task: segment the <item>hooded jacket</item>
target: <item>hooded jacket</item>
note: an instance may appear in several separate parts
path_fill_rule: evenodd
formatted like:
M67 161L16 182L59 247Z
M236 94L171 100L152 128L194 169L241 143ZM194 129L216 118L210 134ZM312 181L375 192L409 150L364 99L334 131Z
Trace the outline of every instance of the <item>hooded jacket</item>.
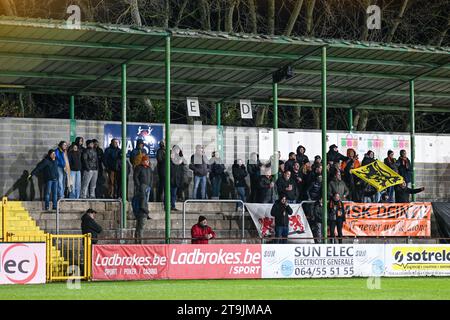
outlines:
M340 199L337 203L333 200L330 200L328 212L328 217L329 221L338 221L336 220L344 221L346 220L345 216L345 212L343 203Z
M171 155L171 177L170 181L171 183L171 187L182 188L183 184L184 176L184 158L179 156L179 151L180 149L177 145L173 147Z
M296 150L296 157L297 163L298 161L301 167L304 163L309 162L309 159L307 155L305 154L301 154L300 152L300 148L303 148L305 151L306 154L306 148L303 146L299 145Z

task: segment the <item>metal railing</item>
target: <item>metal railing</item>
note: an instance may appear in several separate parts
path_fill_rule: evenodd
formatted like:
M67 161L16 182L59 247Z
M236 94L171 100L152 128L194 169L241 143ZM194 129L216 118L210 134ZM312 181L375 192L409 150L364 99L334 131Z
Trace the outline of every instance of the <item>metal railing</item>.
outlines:
M186 204L189 203L240 203L242 206L242 236L241 241L244 241L245 235L245 205L243 201L241 200L232 200L226 199L228 200L214 199L188 199L183 202L183 238L187 239L186 238Z
M71 279L89 280L91 277L91 271L92 267L91 262L92 249L91 240L91 234L79 235L57 235L47 234L47 281L59 281Z
M122 222L123 208L122 203L122 199L79 199L63 198L58 200L57 204L56 217L56 234L59 234L60 216L60 203L63 202L116 202L120 204L120 215L119 224L120 234L122 237L122 231L123 227Z

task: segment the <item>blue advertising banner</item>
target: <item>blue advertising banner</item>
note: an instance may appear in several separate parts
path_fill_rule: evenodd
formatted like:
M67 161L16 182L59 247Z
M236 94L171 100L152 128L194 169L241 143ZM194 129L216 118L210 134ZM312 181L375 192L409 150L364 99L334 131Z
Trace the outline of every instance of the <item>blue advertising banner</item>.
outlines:
M144 142L144 147L147 151L147 154L152 158L156 158L156 153L159 148L159 143L163 138L163 125L150 125L145 124L141 125L127 125L127 135L126 140L127 142L126 147L127 157L129 156L129 152L133 150L136 146L137 139L142 139ZM122 148L121 143L121 124L104 124L104 148L106 149L109 145L112 139L118 139L119 143L119 147Z

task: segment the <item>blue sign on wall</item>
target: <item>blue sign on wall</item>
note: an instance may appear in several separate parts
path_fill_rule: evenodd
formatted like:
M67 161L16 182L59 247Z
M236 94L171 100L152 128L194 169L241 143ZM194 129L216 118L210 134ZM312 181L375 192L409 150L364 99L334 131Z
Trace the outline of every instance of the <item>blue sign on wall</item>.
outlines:
M163 138L163 125L150 125L144 124L142 125L127 125L127 135L126 139L127 143L126 148L127 156L129 156L129 152L133 150L136 146L137 139L142 139L144 142L144 147L151 158L156 158L156 153L159 148L159 143ZM121 124L104 124L104 146L105 150L109 146L112 139L118 139L119 143L119 147L121 148Z

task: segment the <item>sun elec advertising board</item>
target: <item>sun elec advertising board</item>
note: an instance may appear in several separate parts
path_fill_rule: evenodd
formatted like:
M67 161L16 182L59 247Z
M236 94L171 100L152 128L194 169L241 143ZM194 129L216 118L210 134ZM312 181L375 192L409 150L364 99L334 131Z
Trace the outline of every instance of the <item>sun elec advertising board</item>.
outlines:
M36 284L45 283L46 279L46 243L2 243L0 246L0 284Z
M300 245L262 245L262 278L323 278L381 276L384 272L384 248L382 244L378 245L353 245L329 244L331 245L319 244L312 245L306 244Z

